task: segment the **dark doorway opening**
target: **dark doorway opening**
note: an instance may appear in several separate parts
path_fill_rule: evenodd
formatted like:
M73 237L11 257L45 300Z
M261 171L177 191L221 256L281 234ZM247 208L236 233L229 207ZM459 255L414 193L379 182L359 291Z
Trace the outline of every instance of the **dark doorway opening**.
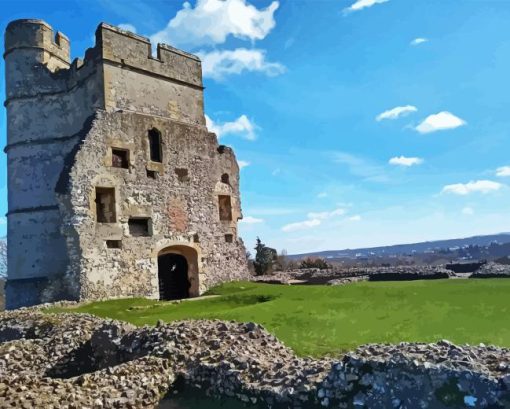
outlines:
M176 254L165 254L158 257L158 274L160 298L162 300L173 300L187 298L189 297L190 282L188 278L188 264L186 259L184 256Z

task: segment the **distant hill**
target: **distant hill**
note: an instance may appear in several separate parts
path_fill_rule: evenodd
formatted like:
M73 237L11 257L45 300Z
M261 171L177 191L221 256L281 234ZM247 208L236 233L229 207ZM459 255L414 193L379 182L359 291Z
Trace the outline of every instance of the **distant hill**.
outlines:
M308 257L319 257L327 259L348 259L380 257L403 256L407 256L416 254L431 253L450 249L453 250L465 248L471 246L487 247L493 244L501 244L510 243L510 233L500 233L495 235L476 236L465 238L422 242L418 243L404 244L366 248L322 251L291 255L287 256L292 259L296 260Z

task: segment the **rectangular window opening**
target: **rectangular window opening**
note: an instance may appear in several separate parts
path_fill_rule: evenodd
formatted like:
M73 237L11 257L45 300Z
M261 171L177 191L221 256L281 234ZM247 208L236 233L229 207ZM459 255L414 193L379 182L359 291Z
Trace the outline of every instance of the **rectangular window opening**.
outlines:
M112 249L121 249L122 247L122 241L120 240L106 240L106 247Z
M162 163L161 138L161 133L156 129L151 129L148 134L149 141L150 161Z
M183 168L174 168L175 172L178 178L178 181L181 182L185 182L189 181L188 170L189 169Z
M146 172L148 178L157 179L157 173L156 171L147 169Z
M149 236L150 234L149 226L150 222L150 218L130 218L128 221L129 232L131 236L138 237Z
M129 150L126 149L112 148L112 167L122 168L127 169L129 168Z
M218 196L219 208L219 212L220 220L223 221L232 221L232 214L231 197L228 195L220 195Z
M97 222L102 223L116 223L115 195L115 188L108 188L96 187L96 198L95 198Z
M233 243L233 235L231 234L225 234L225 242L228 243Z

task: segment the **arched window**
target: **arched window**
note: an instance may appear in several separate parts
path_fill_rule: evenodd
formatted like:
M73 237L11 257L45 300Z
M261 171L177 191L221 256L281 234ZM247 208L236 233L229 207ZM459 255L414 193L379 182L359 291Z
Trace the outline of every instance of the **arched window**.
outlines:
M152 128L148 133L149 146L150 154L150 160L154 162L162 162L161 136L161 134L156 128Z
M226 184L230 184L229 179L229 175L226 173L224 173L221 177L221 182Z

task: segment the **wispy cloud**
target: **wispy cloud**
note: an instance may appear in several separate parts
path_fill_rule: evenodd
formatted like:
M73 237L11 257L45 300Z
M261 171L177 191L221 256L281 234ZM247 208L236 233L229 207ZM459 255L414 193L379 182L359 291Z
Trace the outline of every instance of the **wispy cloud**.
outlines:
M151 41L171 44L180 47L195 47L199 46L221 44L225 42L229 36L244 40L254 41L264 39L275 26L274 14L280 3L274 0L267 8L260 9L250 4L245 0L197 0L194 9L189 1L183 2L183 8L170 20L165 28L151 36Z
M326 192L319 192L321 193L317 194L317 198L324 198L328 197L328 193Z
M238 135L248 140L256 140L256 133L257 125L252 121L245 115L243 114L235 120L230 122L217 123L213 120L207 115L205 115L206 125L209 131L213 132L220 138L230 134Z
M348 13L361 10L367 8L371 7L377 4L380 4L388 2L390 0L358 0L350 6L344 9L344 13Z
M450 193L458 195L467 195L473 193L480 193L485 194L499 190L504 186L500 183L488 180L479 180L477 181L471 181L467 183L450 184L443 187L442 193Z
M291 232L301 230L308 229L319 226L325 221L334 217L341 216L345 214L345 210L340 208L331 211L317 212L309 212L307 215L308 219L303 221L288 224L282 227L282 231L287 232Z
M339 208L332 211L318 212L311 212L307 215L309 219L314 219L325 220L335 216L345 215L345 210L341 208Z
M244 224L257 224L265 222L263 221L265 220L261 218L257 218L250 216L245 216L240 222Z
M340 151L335 151L330 153L334 162L346 166L352 175L364 178L364 180L372 182L388 182L389 179L383 167L363 157Z
M291 223L286 225L282 227L282 231L287 232L291 232L306 229L312 228L320 225L321 224L321 220L317 219L309 219L311 220L306 220L301 222Z
M349 216L348 221L361 221L362 219L363 218L359 215L355 215L350 217Z
M238 165L240 169L246 168L246 167L250 165L250 162L242 160L238 160Z
M276 76L285 73L286 69L281 63L267 61L265 51L260 49L253 49L240 48L233 50L229 50L205 52L201 52L197 53L202 61L202 68L204 77L208 77L217 80L222 80L227 76L235 74L237 75L247 71L250 72L260 72L268 76Z
M414 39L410 42L410 45L415 46L425 43L429 41L427 38L419 37Z
M118 24L118 27L122 29L133 33L137 33L137 30L135 26L131 24L127 23L121 23L123 24Z
M386 119L393 120L407 115L414 112L417 112L418 110L415 106L411 105L407 105L405 106L398 106L389 110L383 112L376 117L376 121L381 121Z
M501 177L509 177L510 175L510 166L501 166L503 167L499 167L496 171L496 176Z
M467 215L469 216L474 214L475 212L473 208L468 206L464 207L461 211L463 215Z
M447 111L445 111L435 114L429 116L418 125L415 129L420 133L425 134L442 130L454 129L462 126L466 125L466 121L462 119Z
M422 164L425 161L421 158L417 157L410 157L400 156L398 157L394 157L389 160L389 164L399 166L411 167L410 166Z

